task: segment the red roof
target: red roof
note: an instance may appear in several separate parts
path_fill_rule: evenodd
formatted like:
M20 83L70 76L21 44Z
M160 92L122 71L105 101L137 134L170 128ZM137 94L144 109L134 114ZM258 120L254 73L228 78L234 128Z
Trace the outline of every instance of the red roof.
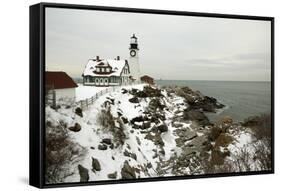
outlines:
M45 74L45 80L46 86L49 86L55 89L73 88L78 87L77 85L69 75L64 72L54 72L46 71Z

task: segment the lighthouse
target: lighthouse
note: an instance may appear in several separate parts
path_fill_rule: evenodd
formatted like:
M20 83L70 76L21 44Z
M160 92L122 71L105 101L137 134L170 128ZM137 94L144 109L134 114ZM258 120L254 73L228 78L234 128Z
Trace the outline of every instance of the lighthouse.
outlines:
M140 81L140 71L139 58L138 54L139 50L138 45L138 40L134 33L133 35L130 39L129 54L130 54L129 58L129 62L131 75L137 82Z

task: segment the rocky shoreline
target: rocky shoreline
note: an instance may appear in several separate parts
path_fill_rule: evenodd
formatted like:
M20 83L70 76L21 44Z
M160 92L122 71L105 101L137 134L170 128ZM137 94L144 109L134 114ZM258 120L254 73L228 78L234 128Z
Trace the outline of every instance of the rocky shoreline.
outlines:
M204 95L187 87L156 87L146 85L140 88L124 88L119 92L107 96L97 104L95 109L98 114L92 119L92 112L82 111L79 107L75 107L72 120L70 124L64 123L72 133L74 138L84 131L89 137L90 142L83 146L87 148L89 153L70 165L77 166L73 171L73 176L68 181L77 181L77 173L82 181L102 179L131 179L147 177L172 176L191 175L213 173L238 172L248 170L266 170L271 168L271 164L264 164L260 166L262 156L270 157L270 149L268 144L270 137L269 131L272 125L267 123L268 129L261 128L269 117L255 117L247 119L244 123L234 122L231 117L226 116L215 122L211 122L205 114L209 112L214 113L226 107L215 98ZM265 153L257 155L257 149L259 145L263 146ZM112 167L104 161L111 160L118 168ZM246 150L250 158L246 160L242 155ZM94 144L91 140L93 136L101 141ZM80 144L82 138L77 138L77 143ZM66 113L62 109L56 112ZM50 127L53 122L48 120Z

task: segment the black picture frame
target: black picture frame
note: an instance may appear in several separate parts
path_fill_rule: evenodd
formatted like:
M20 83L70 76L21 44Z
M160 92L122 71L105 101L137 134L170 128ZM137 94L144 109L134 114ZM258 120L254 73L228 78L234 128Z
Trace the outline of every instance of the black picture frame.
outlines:
M30 14L30 80L30 88L30 112L29 147L30 151L29 156L29 184L36 187L41 188L66 187L71 186L80 186L105 184L128 183L155 181L177 180L184 179L206 178L219 177L253 175L270 174L274 173L274 93L274 17L251 16L247 15L232 15L228 14L206 13L160 10L113 7L86 5L63 4L49 3L41 3L30 6L29 12ZM271 23L271 112L272 116L271 120L272 126L272 158L271 156L272 169L267 171L257 171L233 173L210 174L166 177L146 178L131 180L108 180L93 182L81 183L79 182L75 183L45 184L44 179L44 173L45 143L44 139L45 131L45 123L44 106L45 102L44 97L44 90L45 54L45 9L50 7L55 8L77 9L84 10L96 10L120 12L135 13L144 13L155 14L188 16L220 18L241 19L253 20L270 21Z

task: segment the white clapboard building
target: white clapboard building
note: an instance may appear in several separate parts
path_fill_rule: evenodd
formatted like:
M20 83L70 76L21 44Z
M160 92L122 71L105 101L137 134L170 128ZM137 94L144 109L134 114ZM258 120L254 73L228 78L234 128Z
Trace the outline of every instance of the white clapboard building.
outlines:
M83 79L83 84L89 86L117 86L131 83L140 81L140 70L138 58L138 51L139 51L138 47L137 36L133 35L130 42L129 53L130 54L129 61L125 59L120 59L119 55L114 59L103 59L98 56L96 58L88 60L82 75Z

